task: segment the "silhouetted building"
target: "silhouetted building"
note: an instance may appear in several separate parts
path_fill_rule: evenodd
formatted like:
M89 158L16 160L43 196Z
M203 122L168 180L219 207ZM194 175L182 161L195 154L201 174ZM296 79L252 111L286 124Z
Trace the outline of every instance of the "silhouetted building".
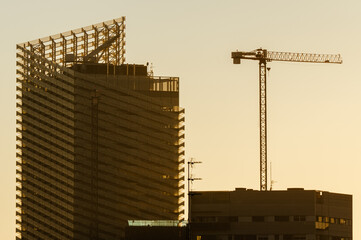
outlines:
M128 219L162 219L179 220L183 218L183 205L184 123L184 110L179 107L179 83L177 77L155 77L148 73L147 66L124 64L124 36L125 18L110 21L17 45L17 74L17 206L17 239L123 239Z
M191 208L191 229L192 239L196 239L209 240L321 240L352 240L352 196L348 195L310 190L296 189L289 189L286 191L257 191L241 188L234 191L223 191L193 192Z

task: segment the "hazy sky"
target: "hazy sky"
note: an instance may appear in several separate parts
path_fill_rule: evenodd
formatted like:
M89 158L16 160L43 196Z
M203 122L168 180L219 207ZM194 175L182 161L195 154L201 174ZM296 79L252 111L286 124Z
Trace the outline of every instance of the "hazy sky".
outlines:
M192 157L204 163L197 166L193 173L204 180L193 184L194 190L231 190L236 187L259 188L258 75L258 63L253 61L243 61L241 65L233 65L230 55L234 50L249 51L261 47L274 51L308 52L315 53L340 53L344 61L343 65L271 62L267 65L271 68L268 78L268 159L273 168L274 190L295 187L352 194L354 202L354 239L361 239L361 190L360 183L361 155L361 82L359 70L361 65L361 2L356 0L344 1L324 0L314 1L268 1L211 1L207 0L189 1L134 1L111 1L77 0L48 1L42 0L18 1L2 1L0 9L1 48L0 61L1 76L0 87L1 125L0 152L1 156L0 179L0 239L14 239L15 225L15 67L16 44L119 17L126 16L126 63L153 63L155 75L178 76L181 82L181 105L186 108L186 160Z

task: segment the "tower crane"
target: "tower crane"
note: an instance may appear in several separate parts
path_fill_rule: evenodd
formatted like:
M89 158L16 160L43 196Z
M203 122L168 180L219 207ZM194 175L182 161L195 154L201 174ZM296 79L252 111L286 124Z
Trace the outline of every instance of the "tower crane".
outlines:
M249 52L241 52L237 51L232 53L233 63L236 64L240 64L242 59L255 60L259 61L259 105L260 149L260 191L267 191L267 102L266 79L267 62L276 61L296 62L319 63L329 63L342 64L342 59L340 54L324 54L302 53L280 52L268 51L265 49L260 48Z

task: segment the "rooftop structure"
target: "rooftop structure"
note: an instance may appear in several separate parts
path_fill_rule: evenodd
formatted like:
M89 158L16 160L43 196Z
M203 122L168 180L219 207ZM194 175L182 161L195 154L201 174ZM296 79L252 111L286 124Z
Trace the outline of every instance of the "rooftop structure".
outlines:
M16 46L24 48L54 63L60 64L62 66L67 66L71 65L75 62L84 62L84 58L97 49L109 40L113 38L115 40L105 47L101 52L97 52L92 58L96 57L96 63L106 63L116 65L120 65L125 63L125 17L120 17L122 18L115 19L81 28L65 32L19 44Z

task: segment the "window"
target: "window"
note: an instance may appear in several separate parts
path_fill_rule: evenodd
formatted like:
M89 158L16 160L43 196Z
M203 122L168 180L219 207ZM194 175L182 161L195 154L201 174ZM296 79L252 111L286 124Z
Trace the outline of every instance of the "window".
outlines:
M195 220L197 222L202 222L206 223L217 222L217 221L216 217L212 216L204 216L200 217L196 217Z
M292 239L293 240L306 240L306 236L304 235L294 235Z
M329 237L326 235L317 235L316 238L316 240L329 240Z
M229 222L238 222L238 216L229 216Z
M331 239L332 240L350 240L350 238L336 236L332 236Z
M284 235L283 238L285 240L292 240L292 235Z
M265 217L263 216L253 216L252 218L252 222L264 222L265 221Z
M306 219L306 217L304 216L294 216L294 221L305 221Z
M328 229L329 225L329 223L320 222L316 222L315 224L315 228L317 229L324 230Z
M257 235L234 235L234 239L237 240L257 240Z
M285 222L289 221L289 216L275 216L275 221L280 222Z

